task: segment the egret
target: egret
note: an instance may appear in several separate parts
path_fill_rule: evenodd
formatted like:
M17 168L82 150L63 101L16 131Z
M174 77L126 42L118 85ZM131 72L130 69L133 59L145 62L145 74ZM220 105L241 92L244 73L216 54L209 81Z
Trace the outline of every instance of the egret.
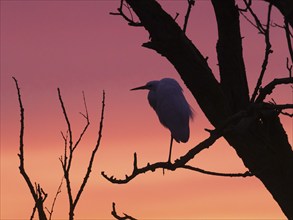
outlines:
M146 85L137 87L130 90L149 90L148 97L149 104L153 108L157 115L161 124L170 130L171 134L170 148L169 153L168 162L171 162L171 155L172 149L173 139L179 143L181 142L186 143L189 139L190 132L189 125L189 120L193 118L193 113L192 109L184 97L182 89L177 81L171 78L164 78L160 80L149 81Z

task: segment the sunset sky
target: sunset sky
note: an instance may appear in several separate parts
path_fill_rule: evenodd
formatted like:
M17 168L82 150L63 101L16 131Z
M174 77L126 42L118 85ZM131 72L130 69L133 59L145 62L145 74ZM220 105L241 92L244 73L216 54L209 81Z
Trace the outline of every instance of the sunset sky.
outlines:
M74 196L83 179L91 152L96 144L103 89L106 95L105 120L101 145L97 153L90 178L75 212L75 219L111 219L112 202L116 203L117 213L126 213L140 219L285 219L284 214L260 181L254 177L241 178L218 177L185 170L167 171L163 174L162 170L141 175L125 185L116 185L109 182L100 175L101 171L122 178L132 172L133 158L134 151L138 156L138 166L143 166L150 162L167 161L170 135L168 130L161 126L154 111L148 105L146 91L128 91L132 88L143 85L150 80L172 77L178 81L183 88L185 96L195 112L194 120L190 123L191 135L189 142L184 144L173 143L173 159L178 158L210 135L203 129L212 127L173 67L166 59L151 50L141 47L142 43L147 42L149 37L143 27L130 27L121 17L108 15L119 7L119 0L73 1L1 1L1 193L0 219L29 219L34 203L28 188L18 169L19 163L18 156L20 119L16 88L11 76L16 77L20 85L25 112L25 167L32 181L40 184L48 195L45 205L50 208L62 176L62 171L59 157L64 153L64 142L61 135L67 129L56 91L59 86L73 129L73 137L76 141L86 121L78 112L84 112L82 90L85 94L91 123L88 131L75 153L71 174ZM198 0L193 8L187 30L187 35L205 56L209 56L208 63L219 80L216 51L217 31L213 9L210 1ZM202 152L194 158L191 164L206 170L230 173L239 173L247 170L233 149L221 138L209 149ZM261 68L265 46L262 35L245 20L241 17L244 55L250 90L253 90ZM273 28L271 38L274 52L271 56L267 72L264 78L264 86L274 78L287 77L286 59L289 55L286 47L285 34L280 28ZM186 1L159 1L165 10L173 16L179 13L178 24L182 26L187 5ZM65 183L55 205L53 219L68 219L68 204ZM288 86L279 86L268 99L274 98L276 102L282 104L292 102L292 89ZM282 120L292 146L292 119L281 115ZM258 0L254 6L263 21L266 17L267 4ZM282 18L278 10L272 9L273 22L282 24Z

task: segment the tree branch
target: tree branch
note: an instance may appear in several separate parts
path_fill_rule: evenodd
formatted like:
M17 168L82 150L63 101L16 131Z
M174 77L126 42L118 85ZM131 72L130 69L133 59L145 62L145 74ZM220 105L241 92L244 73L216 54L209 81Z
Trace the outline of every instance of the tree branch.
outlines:
M289 27L288 21L285 20L284 22L284 26L286 37L288 48L291 59L291 63L293 63L293 53L292 44L291 40L292 36L290 32Z
M186 33L187 26L191 10L191 9L194 5L195 4L195 0L187 0L188 2L188 6L184 21L183 30L184 33Z
M257 103L263 102L267 95L271 94L274 89L277 85L288 84L292 84L293 82L293 78L291 77L287 77L289 78L277 78L272 81L269 83L264 87L259 89L259 94L255 101Z
M83 96L84 105L85 109L85 114L84 114L80 112L80 113L86 120L86 124L78 139L74 145L73 150L72 148L73 152L78 145L81 140L87 129L90 124L88 112L85 98L84 92L82 92Z
M284 17L284 18L290 25L293 29L293 4L292 0L263 0L272 4L277 8L278 8Z
M133 26L134 26L138 27L143 26L140 22L135 22L133 19L133 18L130 7L129 6L126 2L126 4L124 4L124 0L120 0L120 7L117 9L118 13L116 12L112 12L108 13L111 15L115 15L122 16L128 23L128 25ZM131 17L129 18L123 11L123 6L127 7L127 8L129 11Z
M270 35L270 22L271 16L272 4L270 3L268 7L268 11L266 28L262 28L264 29L265 43L266 45L264 58L261 71L255 88L251 98L251 102L254 102L257 95L261 86L264 75L268 64L269 55L274 51L271 50Z
M87 182L89 178L94 160L96 153L100 145L101 140L102 136L103 124L104 117L105 101L105 92L103 91L102 103L102 107L100 121L99 129L98 133L98 137L96 145L92 153L87 170L87 171L84 178L82 183L76 196L75 200L73 204L74 208L76 206L81 195Z
M226 177L244 177L253 176L253 174L251 172L247 171L244 173L222 173L210 171L204 170L200 168L194 167L189 165L185 165L183 166L182 167L182 168L198 172L209 175L219 176Z
M123 213L125 215L123 216L119 216L116 211L115 204L113 201L112 205L112 209L113 209L111 213L113 217L117 219L118 220L137 220L131 216L127 214Z
M22 102L21 96L20 89L18 85L18 82L15 77L12 77L15 83L16 89L17 89L18 99L20 110L20 134L19 141L20 141L19 145L19 149L20 153L18 154L20 162L20 164L19 169L21 174L25 180L27 185L29 188L32 196L35 202L35 207L31 216L32 217L33 217L36 209L38 210L39 219L42 220L47 220L47 219L43 206L43 204L47 196L45 193L43 198L43 192L38 184L39 187L35 189L25 169L24 158L24 108Z
M58 195L61 193L62 184L63 184L64 177L62 177L60 184L58 187L57 191L54 198L50 211L47 207L46 210L48 211L49 215L49 220L53 219L52 218L53 213L55 205L55 204L57 200Z
M112 183L119 184L123 184L127 183L139 175L150 171L154 172L155 170L160 168L173 171L179 168L189 169L188 168L192 169L191 166L186 165L190 160L194 158L194 156L201 152L203 150L210 147L216 140L223 136L223 134L229 132L234 123L246 115L246 112L242 111L230 117L223 125L223 126L210 132L210 136L206 139L187 152L186 154L182 156L173 163L167 162L159 162L152 164L148 164L144 167L138 168L137 163L137 156L134 152L133 172L130 176L126 175L124 179L117 179L113 176L109 177L105 172L101 172L102 176ZM212 175L216 175L218 173L209 171L205 171L201 169L196 168L192 170L208 174L208 173L212 173ZM246 171L246 173L241 175L237 174L218 174L221 176L248 176Z
M260 33L264 35L265 35L266 29L261 22L258 17L255 13L251 7L252 3L252 1L243 0L244 4L245 2L246 8L245 12L248 11L251 15L253 18L255 22L254 24L248 17L247 18L243 12L245 10L241 10L240 12L246 20L256 28L259 32Z
M286 67L289 73L290 74L288 74L291 79L292 76L292 65L293 64L289 65L289 60L287 56L286 63Z

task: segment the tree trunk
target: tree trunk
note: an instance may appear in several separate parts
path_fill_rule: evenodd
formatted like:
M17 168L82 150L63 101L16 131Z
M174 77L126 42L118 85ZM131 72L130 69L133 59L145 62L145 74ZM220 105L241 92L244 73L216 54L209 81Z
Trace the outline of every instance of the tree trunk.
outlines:
M265 110L267 106L263 103L258 105L250 104L244 64L242 54L242 47L239 23L239 15L234 0L212 0L218 24L219 36L217 47L221 79L221 83L217 82L213 74L206 61L198 50L186 36L171 16L167 14L155 0L126 0L140 19L143 25L150 35L151 41L142 45L156 51L167 58L177 70L184 82L195 98L208 119L216 127L220 126L234 113L241 110L247 111L247 116L243 118L234 126L233 130L225 135L225 138L228 142L235 150L246 166L256 177L260 179L289 219L293 219L293 153L286 134L278 117L277 111L273 110Z

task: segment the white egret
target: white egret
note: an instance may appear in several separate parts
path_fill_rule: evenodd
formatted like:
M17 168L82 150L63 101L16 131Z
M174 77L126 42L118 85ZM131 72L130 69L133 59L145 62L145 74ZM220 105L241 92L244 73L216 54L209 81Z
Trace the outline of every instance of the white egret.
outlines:
M168 162L171 162L171 155L173 139L179 143L181 142L186 143L189 139L190 132L189 127L189 120L193 117L193 113L192 109L186 100L183 94L182 89L176 80L169 78L164 78L162 79L148 82L146 85L139 87L134 88L130 90L140 90L144 89L149 90L148 97L148 101L151 106L155 111L162 125L170 130L171 134L170 150L169 153Z

